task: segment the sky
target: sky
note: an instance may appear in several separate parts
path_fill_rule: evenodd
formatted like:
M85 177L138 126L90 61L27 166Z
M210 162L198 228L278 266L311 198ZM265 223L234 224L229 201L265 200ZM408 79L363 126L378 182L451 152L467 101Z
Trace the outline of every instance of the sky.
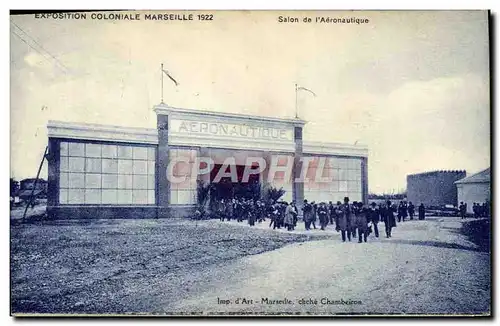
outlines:
M369 192L395 192L406 188L406 175L433 170L465 169L470 175L490 166L490 122L488 17L485 11L377 11L335 12L301 11L213 12L213 21L145 21L143 12L141 21L115 21L91 20L72 20L36 19L33 15L11 16L10 51L11 75L11 177L18 179L34 176L47 143L47 120L56 120L155 128L157 118L151 108L161 101L160 62L180 82L179 87L165 79L164 102L175 107L290 118L295 116L295 83L314 91L316 97L301 91L298 97L298 116L307 121L303 140L365 144L369 148L368 167ZM370 19L367 24L278 23L279 15L299 18L310 17L353 17Z

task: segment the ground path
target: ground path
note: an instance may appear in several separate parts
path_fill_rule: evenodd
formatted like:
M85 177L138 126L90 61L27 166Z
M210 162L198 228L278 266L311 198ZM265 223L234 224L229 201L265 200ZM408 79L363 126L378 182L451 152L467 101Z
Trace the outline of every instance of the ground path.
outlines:
M488 253L481 252L459 232L461 221L455 218L431 218L425 221L414 220L398 224L391 239L371 237L368 243L359 244L355 241L343 244L334 230L326 231L314 230L308 232L317 233L322 232L331 233L334 239L292 244L280 249L253 256L242 258L225 267L223 274L216 270L207 276L205 289L192 293L191 297L167 309L175 311L227 312L236 313L309 313L314 314L349 313L405 313L409 314L428 313L479 313L489 311L490 271ZM307 233L301 225L295 233ZM242 299L252 300L252 304L241 304ZM340 301L340 304L328 304L327 298L330 302ZM260 224L257 228L264 228L268 225ZM284 304L286 298L293 304ZM274 300L277 304L268 304ZM351 304L342 304L342 300Z

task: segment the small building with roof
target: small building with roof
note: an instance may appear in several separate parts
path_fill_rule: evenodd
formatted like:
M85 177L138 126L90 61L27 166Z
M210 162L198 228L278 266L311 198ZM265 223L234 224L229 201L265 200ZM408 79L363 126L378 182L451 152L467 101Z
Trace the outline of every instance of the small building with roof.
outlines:
M467 203L467 212L472 214L473 204L476 203L481 203L490 202L491 198L491 175L490 168L487 169L461 179L455 182L457 189L457 206L462 202Z

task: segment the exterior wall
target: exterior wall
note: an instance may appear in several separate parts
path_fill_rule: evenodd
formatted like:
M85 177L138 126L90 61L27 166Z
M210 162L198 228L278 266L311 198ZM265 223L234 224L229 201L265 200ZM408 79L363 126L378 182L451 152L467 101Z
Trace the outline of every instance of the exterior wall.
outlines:
M458 197L457 204L458 206L461 201L467 204L467 212L472 214L473 203L483 203L487 201L490 202L491 200L491 190L490 183L465 183L461 184L457 184Z
M49 133L48 203L47 211L50 218L65 219L122 218L157 218L155 168L156 154L155 138L149 130L118 128L106 126L49 122Z
M407 176L407 199L417 206L422 203L426 206L457 205L457 189L454 182L465 177L466 173L465 171L436 171L432 172L411 175Z
M61 206L56 206L48 208L48 214L51 219L83 219L81 220L90 219L134 219L157 218L157 210L156 206L77 206L68 206L65 205Z

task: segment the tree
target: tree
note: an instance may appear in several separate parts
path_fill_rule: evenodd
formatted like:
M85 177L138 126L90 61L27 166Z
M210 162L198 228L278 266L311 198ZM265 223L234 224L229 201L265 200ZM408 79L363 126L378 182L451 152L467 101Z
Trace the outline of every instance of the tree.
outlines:
M207 214L207 204L210 197L211 187L210 183L206 183L201 180L197 180L197 203L196 214L195 218L198 219L202 219L206 218Z
M264 195L264 200L267 201L273 202L273 203L280 199L286 192L281 186L279 189L275 187L268 184L267 184L263 187L265 188Z

